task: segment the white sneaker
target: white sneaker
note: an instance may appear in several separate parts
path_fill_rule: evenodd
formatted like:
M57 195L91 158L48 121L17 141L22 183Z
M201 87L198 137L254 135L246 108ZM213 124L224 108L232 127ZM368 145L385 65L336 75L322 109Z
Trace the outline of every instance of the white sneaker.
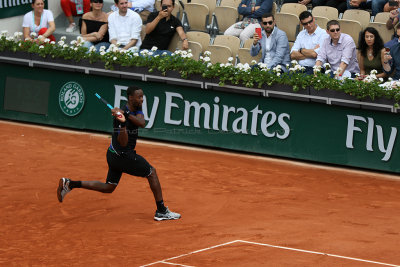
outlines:
M67 33L71 33L75 31L77 28L76 24L75 23L71 23L66 30Z
M154 220L158 221L167 220L175 220L181 218L181 215L178 213L173 212L168 209L168 206L167 209L165 212L161 212L157 210L156 211L154 218Z
M59 185L57 191L57 195L59 202L62 202L66 194L70 192L71 190L70 186L69 188L70 180L71 179L65 178L61 178L59 181Z

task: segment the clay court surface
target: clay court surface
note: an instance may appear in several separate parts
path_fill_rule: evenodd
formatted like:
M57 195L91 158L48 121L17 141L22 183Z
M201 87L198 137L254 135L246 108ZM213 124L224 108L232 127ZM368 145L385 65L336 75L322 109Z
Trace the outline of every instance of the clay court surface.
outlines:
M0 121L0 135L2 147L0 153L2 167L0 171L0 266L181 266L400 266L400 181L393 175L357 171L257 157L186 148L139 141L136 149L157 169L164 192L164 199L170 209L182 213L182 220L154 222L155 202L145 179L124 175L117 189L110 195L76 188L67 196L62 204L57 201L56 190L60 176L83 180L105 180L107 169L105 156L110 140L107 136L59 130Z

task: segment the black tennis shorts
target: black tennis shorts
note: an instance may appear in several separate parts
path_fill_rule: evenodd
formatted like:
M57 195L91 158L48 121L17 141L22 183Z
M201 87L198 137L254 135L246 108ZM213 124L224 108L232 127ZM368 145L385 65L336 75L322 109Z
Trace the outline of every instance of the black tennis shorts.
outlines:
M148 177L151 173L153 168L146 160L146 159L139 155L134 151L127 153L121 154L119 155L113 152L108 149L107 152L107 161L109 168L106 183L111 184L118 185L123 172L135 176L144 177Z

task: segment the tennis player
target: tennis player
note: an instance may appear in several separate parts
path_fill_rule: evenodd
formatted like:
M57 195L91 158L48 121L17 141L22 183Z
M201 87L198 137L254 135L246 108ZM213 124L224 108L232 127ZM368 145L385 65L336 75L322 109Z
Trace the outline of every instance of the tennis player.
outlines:
M57 193L58 200L62 202L66 194L75 188L82 188L97 191L104 193L112 193L117 186L123 173L127 173L134 176L145 177L148 181L156 202L157 208L154 219L158 221L179 219L181 215L171 211L164 205L161 186L155 169L141 156L136 153L135 148L138 135L138 127L145 127L145 119L142 111L143 95L143 90L135 86L130 86L127 90L128 103L123 109L113 108L111 111L114 117L113 124L114 128L111 143L107 152L107 161L109 168L107 178L105 183L98 181L76 181L66 178L60 178ZM118 116L118 112L124 114L124 116Z

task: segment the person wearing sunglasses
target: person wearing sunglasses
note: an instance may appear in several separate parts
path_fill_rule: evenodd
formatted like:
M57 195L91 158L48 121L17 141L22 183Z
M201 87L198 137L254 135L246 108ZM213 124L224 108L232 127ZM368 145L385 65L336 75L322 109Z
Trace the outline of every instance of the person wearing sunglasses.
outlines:
M273 0L242 0L238 7L238 13L244 17L243 20L236 23L230 26L224 33L224 35L230 35L239 37L243 43L254 35L255 29L259 27L259 23L263 14L267 13L272 11Z
M321 66L325 63L329 63L331 67L332 71L336 72L335 78L340 79L343 77L350 77L355 78L357 73L360 73L359 64L357 58L357 52L355 43L353 39L349 34L341 33L339 21L335 20L330 20L327 24L327 33L329 34L329 38L325 39L322 45L318 54L315 66Z
M111 44L118 45L120 49L127 50L139 49L141 44L141 40L142 20L139 15L135 12L128 8L128 0L114 0L115 4L118 8L118 12L112 12L108 17L108 26L110 42Z
M286 71L286 65L290 63L290 52L288 39L286 33L278 28L275 24L274 17L272 13L267 13L262 16L261 20L262 32L260 37L255 31L253 45L251 46L250 53L253 57L257 55L261 49L262 53L260 62L266 64L268 68L273 68L281 64L283 70Z
M83 46L89 48L93 45L95 47L97 52L99 51L101 46L104 46L107 50L110 45L109 41L108 26L108 15L102 10L103 6L103 0L91 0L91 9L93 10L87 13L82 16L81 37L85 40Z
M299 64L305 68L305 74L313 74L313 70L320 47L325 39L329 37L325 30L321 28L315 23L315 19L309 11L304 11L299 15L300 22L304 28L298 35L292 48L290 56L292 60L297 60Z

